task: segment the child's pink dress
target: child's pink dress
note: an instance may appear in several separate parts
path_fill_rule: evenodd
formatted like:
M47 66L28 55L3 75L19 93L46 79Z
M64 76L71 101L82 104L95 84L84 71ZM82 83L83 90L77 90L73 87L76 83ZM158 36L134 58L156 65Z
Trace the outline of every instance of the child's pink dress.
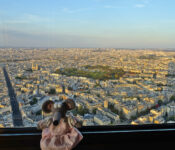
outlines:
M42 132L42 138L40 142L40 146L42 150L70 150L73 148L81 141L83 137L82 134L74 127L72 126L67 122L63 120L65 119L61 119L59 125L55 126L53 124L50 118L50 121L46 122L47 126L49 123L49 127L45 128L43 128L45 122L39 122L39 126L41 126Z

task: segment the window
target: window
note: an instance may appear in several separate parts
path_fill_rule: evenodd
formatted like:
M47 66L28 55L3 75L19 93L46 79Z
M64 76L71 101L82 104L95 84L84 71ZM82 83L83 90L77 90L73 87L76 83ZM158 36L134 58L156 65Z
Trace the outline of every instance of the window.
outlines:
M4 128L9 127L35 127L38 121L46 117L41 110L42 103L47 100L62 101L68 98L74 98L77 107L71 112L82 121L84 126L102 126L152 124L175 123L175 61L174 40L175 32L174 1L170 0L165 1L163 0L156 1L148 0L121 0L117 1L113 0L108 1L104 0L89 0L85 1L77 0L58 1L56 0L20 1L0 0L0 85L0 127Z

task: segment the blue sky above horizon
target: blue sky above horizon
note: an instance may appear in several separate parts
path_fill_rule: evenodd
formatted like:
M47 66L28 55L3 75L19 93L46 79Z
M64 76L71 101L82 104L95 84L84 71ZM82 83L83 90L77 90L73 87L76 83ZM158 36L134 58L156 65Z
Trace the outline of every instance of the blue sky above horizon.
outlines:
M104 47L127 48L175 48L175 8L174 10L175 0L27 0L0 0L0 46L11 47Z

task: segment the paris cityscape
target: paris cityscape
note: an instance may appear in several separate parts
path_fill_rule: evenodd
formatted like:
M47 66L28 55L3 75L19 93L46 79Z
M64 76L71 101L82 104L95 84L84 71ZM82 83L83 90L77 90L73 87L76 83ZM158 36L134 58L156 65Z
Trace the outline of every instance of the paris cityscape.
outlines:
M44 101L51 100L56 102L63 101L68 98L72 98L76 102L76 107L72 112L77 118L83 122L83 126L118 125L162 124L163 123L175 123L175 51L171 50L157 49L126 49L104 48L0 48L0 127L36 127L38 121L44 118L45 114L41 111L41 107Z

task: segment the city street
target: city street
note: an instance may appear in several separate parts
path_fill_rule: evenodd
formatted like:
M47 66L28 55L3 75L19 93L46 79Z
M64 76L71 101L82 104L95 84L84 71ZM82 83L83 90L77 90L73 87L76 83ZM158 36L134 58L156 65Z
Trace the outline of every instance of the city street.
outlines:
M3 67L3 70L6 82L8 88L8 92L10 99L10 103L12 108L12 112L13 122L14 127L19 126L23 126L23 123L21 113L19 109L19 105L17 99L16 100L16 95L13 88L9 77L5 67Z

